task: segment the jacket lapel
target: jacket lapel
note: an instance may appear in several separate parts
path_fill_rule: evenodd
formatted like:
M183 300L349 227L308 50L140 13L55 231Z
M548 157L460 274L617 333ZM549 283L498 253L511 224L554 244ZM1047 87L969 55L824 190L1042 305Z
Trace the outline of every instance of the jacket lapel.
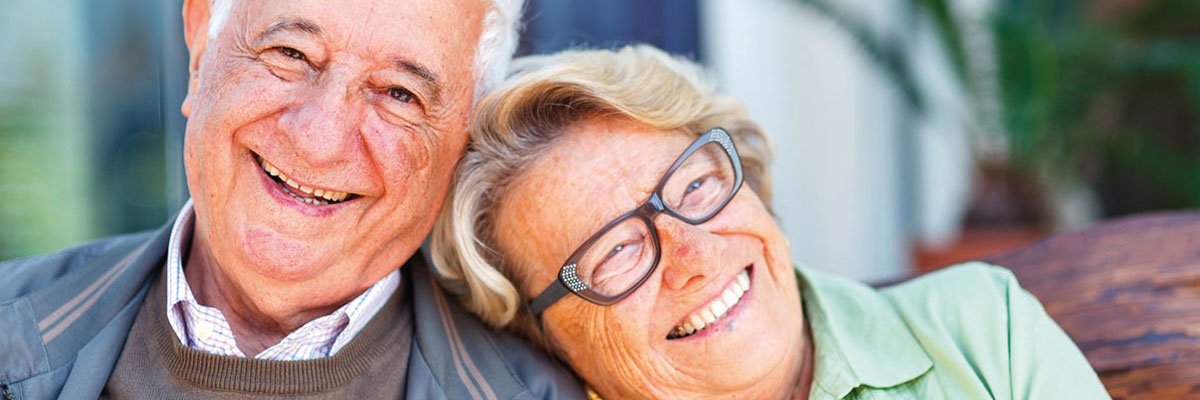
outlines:
M522 379L545 383L547 387L538 389L539 396L582 398L582 393L576 380L559 368L558 364L536 351L529 345L504 333L492 331L458 305L457 300L447 296L438 284L428 267L423 251L412 257L405 266L412 281L415 328L414 348L410 354L408 389L408 398L437 398L485 400L534 398Z
M414 317L416 324L414 345L418 348L411 353L410 360L416 360L418 353L426 365L424 369L428 370L434 379L425 381L409 380L410 391L426 384L440 383L441 395L453 399L491 400L512 398L519 387L509 374L495 373L507 369L494 364L503 357L493 348L490 339L479 332L480 327L453 304L454 300L447 297L427 269L422 254L412 256L404 268L409 270L412 282L414 305Z
M35 320L52 367L62 365L75 358L76 354L127 305L140 296L150 281L151 275L160 269L165 258L170 228L169 224L156 232L147 240L143 235L137 243L127 243L131 250L106 252L70 274L29 296Z
M0 354L5 354L0 382L16 383L18 392L30 398L93 398L98 396L124 344L126 336L144 296L150 280L160 268L165 256L170 228L170 224L155 232L129 235L110 239L35 260L29 265L56 277L25 296L0 304L0 324L16 327L22 331L12 335L0 335Z

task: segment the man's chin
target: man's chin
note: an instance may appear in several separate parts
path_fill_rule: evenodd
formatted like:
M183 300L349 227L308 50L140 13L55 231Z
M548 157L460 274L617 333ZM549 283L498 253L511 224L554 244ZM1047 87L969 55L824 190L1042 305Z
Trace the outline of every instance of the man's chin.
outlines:
M327 243L330 237L326 237L321 240L310 238L296 238L284 235L274 231L263 229L252 229L245 235L239 248L241 255L240 259L246 260L246 264L241 268L248 268L264 278L281 282L301 282L318 278L335 265L346 261L344 255L340 259L328 249L334 248L339 249L344 247L339 243Z

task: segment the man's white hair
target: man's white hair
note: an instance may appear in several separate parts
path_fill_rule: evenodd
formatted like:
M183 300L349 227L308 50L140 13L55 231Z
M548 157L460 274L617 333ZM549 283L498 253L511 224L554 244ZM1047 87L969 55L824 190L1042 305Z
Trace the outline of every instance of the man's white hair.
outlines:
M476 82L473 103L499 84L504 78L518 43L518 32L524 0L482 0L490 3L482 22L482 31L476 48L473 70ZM217 37L229 16L233 0L211 0L211 13L208 34L211 41Z
M502 82L506 75L511 61L517 47L519 37L518 33L524 0L490 0L490 6L482 22L482 30L475 54L474 69L476 81L475 100L476 102Z

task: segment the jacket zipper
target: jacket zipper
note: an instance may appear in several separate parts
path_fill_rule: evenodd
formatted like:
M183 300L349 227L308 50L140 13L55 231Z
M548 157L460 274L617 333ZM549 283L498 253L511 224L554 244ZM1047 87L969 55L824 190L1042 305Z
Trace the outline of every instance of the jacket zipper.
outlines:
M17 399L11 388L8 384L4 383L0 383L0 391L2 391L3 396L3 400L15 400Z

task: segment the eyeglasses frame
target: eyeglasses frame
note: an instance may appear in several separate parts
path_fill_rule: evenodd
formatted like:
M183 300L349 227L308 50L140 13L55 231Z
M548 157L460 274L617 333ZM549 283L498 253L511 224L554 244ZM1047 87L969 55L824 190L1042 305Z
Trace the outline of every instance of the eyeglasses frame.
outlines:
M529 311L540 319L541 313L568 294L573 293L587 301L603 306L608 306L616 303L633 293L653 275L661 259L662 252L657 228L653 221L659 214L665 214L692 225L698 225L706 222L721 212L733 199L740 190L744 179L740 157L730 134L723 128L717 127L704 132L681 153L660 179L650 197L636 208L616 218L595 232L576 249L560 269L557 279L549 284L543 291L527 304ZM631 218L638 218L649 228L652 242L656 249L654 262L641 277L628 289L610 297L591 290L578 276L577 265L581 258L594 243L610 230ZM715 142L719 144L731 161L735 177L733 188L724 200L708 214L697 218L688 218L667 207L663 200L662 192L667 182L690 156L704 146Z

